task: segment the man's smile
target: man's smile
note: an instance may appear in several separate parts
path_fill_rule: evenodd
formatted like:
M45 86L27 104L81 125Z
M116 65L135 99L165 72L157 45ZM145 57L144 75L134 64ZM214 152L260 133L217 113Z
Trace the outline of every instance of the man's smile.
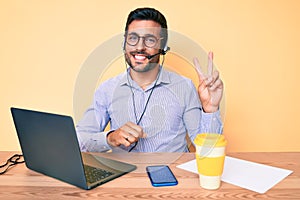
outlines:
M134 57L136 60L143 61L147 58L146 57L145 55L134 55Z
M147 57L150 55L145 52L140 52L134 51L136 52L132 52L129 54L133 57L136 62L143 62L147 61Z

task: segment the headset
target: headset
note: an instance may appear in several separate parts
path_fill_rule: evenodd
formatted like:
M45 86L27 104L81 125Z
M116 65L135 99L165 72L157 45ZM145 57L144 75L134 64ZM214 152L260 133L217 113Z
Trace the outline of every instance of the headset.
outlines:
M139 125L146 111L148 104L153 92L157 85L158 78L159 78L164 61L164 59L163 58L162 65L159 69L159 71L153 87L151 90L150 94L146 102L146 104L140 117L138 119L137 117L135 103L135 98L134 93L132 89L132 85L130 84L130 88L131 92L132 95L134 112L136 120L136 124ZM147 59L149 60L158 55L162 55L164 56L170 49L167 44L167 40L163 40L164 48L160 48L158 53L151 55L146 56ZM125 53L126 38L126 34L125 33L122 46L123 48L123 52ZM130 152L137 146L138 142L137 140L132 147L127 151ZM127 78L129 83L130 83L128 73L127 74ZM131 65L130 67L132 68Z

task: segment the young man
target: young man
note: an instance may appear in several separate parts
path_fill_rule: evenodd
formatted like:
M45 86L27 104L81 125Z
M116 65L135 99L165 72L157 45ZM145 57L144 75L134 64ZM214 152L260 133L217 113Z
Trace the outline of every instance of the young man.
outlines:
M208 132L222 133L222 123L220 118L219 107L223 91L223 84L219 77L219 73L212 70L212 53L209 52L208 75L204 75L201 70L197 58L194 62L199 78L198 94L191 80L171 72L166 71L160 63L160 57L168 51L167 42L168 36L166 19L160 12L152 8L140 8L131 12L128 17L125 29L123 50L126 62L129 67L126 72L108 80L101 84L95 93L93 105L87 110L83 118L77 125L77 130L81 151L106 151L111 149L115 151L120 150L139 152L188 152L186 137L187 132L192 142L198 133ZM111 131L104 132L105 126L110 122Z

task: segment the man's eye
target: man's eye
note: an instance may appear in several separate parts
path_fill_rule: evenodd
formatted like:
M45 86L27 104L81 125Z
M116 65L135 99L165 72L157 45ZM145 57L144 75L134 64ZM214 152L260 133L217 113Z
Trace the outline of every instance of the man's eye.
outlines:
M129 40L134 41L138 40L138 37L134 35L132 35L128 37Z
M153 37L146 37L146 39L144 39L148 42L153 43L157 42L155 41L157 40Z

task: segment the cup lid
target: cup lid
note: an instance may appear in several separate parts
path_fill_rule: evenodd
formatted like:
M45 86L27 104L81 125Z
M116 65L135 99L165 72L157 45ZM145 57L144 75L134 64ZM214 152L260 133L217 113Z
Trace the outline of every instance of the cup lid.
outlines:
M200 133L202 134L198 134L194 140L194 142L196 145L203 146L216 146L214 147L226 146L227 142L225 139L224 135L215 133Z

